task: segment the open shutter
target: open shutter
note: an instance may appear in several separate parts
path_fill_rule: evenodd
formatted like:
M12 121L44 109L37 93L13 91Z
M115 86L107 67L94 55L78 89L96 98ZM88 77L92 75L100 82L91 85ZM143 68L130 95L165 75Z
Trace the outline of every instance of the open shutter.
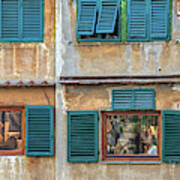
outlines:
M148 26L147 20L148 10L148 4L147 0L128 0L128 40L131 41L144 41L148 40L147 30Z
M180 162L180 111L166 110L164 111L163 112L163 149L162 147L163 153L163 161L168 162Z
M23 39L30 40L42 40L43 36L43 0L23 0L23 15L22 19L23 23L23 30L22 28Z
M71 162L97 162L98 160L98 112L94 111L69 111L68 114L68 161Z
M96 19L96 0L79 0L78 12L77 29L77 34L80 35L92 35L94 34Z
M120 0L101 0L100 3L99 13L98 17L98 21L96 29L97 34L98 33L112 33L114 32L117 18L118 11L118 7L120 7Z
M150 35L151 39L167 39L168 37L169 18L169 0L151 0L151 10L150 15L151 13L150 20Z
M27 106L26 109L26 155L29 156L52 156L54 153L54 145L53 118L53 107L51 106Z
M19 36L19 27L18 14L20 10L19 7L19 0L1 0L1 38L3 39L10 40L17 39Z
M112 90L112 108L115 110L151 110L155 109L155 93L154 89L125 89L121 90Z

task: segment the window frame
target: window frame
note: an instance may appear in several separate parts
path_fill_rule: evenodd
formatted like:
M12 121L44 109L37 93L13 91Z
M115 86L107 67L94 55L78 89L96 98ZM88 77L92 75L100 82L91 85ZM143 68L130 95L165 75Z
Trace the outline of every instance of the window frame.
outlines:
M78 20L78 16L80 4L80 0L77 0L76 15L77 13L76 18L76 34L77 42L80 42L78 43L83 42L120 42L121 40L121 1L123 0L120 0L120 5L118 7L117 17L118 17L117 23L118 29L118 37L115 39L103 39L101 38L101 34L98 35L100 36L96 39L84 39L80 37L82 36L78 35L77 30ZM100 0L96 0L96 13L99 13ZM95 25L96 27L97 23L97 21ZM98 16L97 14L97 16L96 19Z
M162 124L161 111L146 110L130 110L126 111L118 110L112 110L110 111L101 111L102 120L101 125L102 126L101 131L102 135L101 133L101 161L105 163L147 163L158 163L162 161ZM106 121L105 116L108 115L118 115L116 114L121 115L157 115L158 117L158 155L120 155L115 156L113 155L108 155L107 157L106 150ZM151 156L152 156L154 157L152 158Z
M10 43L27 42L31 43L36 42L44 42L44 3L45 5L44 0L41 0L41 8L40 17L41 15L40 19L41 23L40 28L40 36L37 38L24 38L20 37L16 38L1 38L0 36L0 43L8 43L6 42ZM23 8L22 6L23 0L18 0L19 3L18 4L19 8L18 6L18 27L20 27L21 29L22 30L22 24L23 26L22 18L22 14ZM0 13L0 26L1 28L2 20L2 16ZM0 8L2 8L2 0L0 0ZM21 34L20 35L22 36L22 31L21 32L20 30ZM1 14L1 10L0 12ZM21 12L21 16L20 14Z
M0 111L21 111L22 113L21 126L22 142L22 150L20 151L14 150L16 151L8 150L1 150L0 152L0 156L3 155L24 155L25 153L25 107L23 106L0 106Z

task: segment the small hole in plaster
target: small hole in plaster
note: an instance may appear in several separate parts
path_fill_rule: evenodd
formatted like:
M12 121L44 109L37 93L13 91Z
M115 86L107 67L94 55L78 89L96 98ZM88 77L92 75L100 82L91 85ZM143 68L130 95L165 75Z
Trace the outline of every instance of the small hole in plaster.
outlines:
M159 67L158 70L160 73L162 71L161 67Z

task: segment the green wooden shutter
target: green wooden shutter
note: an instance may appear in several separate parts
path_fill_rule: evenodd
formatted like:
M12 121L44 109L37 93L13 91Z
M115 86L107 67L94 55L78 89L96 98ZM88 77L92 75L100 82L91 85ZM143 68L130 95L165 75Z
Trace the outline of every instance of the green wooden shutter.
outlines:
M54 122L53 115L53 106L27 106L26 109L26 155L29 156L52 156L54 153L54 130L53 120Z
M20 4L18 3L21 1L17 0L1 0L1 33L1 38L4 39L9 39L13 40L14 39L18 39L19 37L19 17L18 19L19 13L19 8Z
M98 33L113 33L115 29L118 12L120 5L120 0L101 0L100 3L99 13L98 17L98 21L96 29L97 34Z
M168 39L168 35L169 35L168 31L169 27L169 0L151 0L150 19L150 35L151 39Z
M148 4L148 0L128 0L128 41L147 41L148 39L148 32L147 34L148 26L148 10L149 12Z
M170 110L167 110L163 111L163 149L162 147L163 153L163 161L168 162L180 162L180 111Z
M150 110L155 109L155 93L154 89L124 89L120 90L112 90L112 108L115 110Z
M78 12L77 27L77 34L80 35L93 35L95 30L96 16L96 0L79 0L78 8Z
M43 0L23 0L23 7L22 28L22 35L23 39L29 40L31 41L42 40L43 38L43 2L44 4Z
M98 160L98 112L94 111L69 111L68 114L68 161L71 162L97 162Z

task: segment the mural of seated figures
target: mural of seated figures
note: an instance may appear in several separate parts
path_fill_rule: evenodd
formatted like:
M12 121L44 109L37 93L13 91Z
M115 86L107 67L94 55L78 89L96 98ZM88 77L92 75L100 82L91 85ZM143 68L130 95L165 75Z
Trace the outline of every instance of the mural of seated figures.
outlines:
M104 148L103 146L104 157L111 158L109 157L116 158L149 158L158 157L160 149L159 140L160 139L159 134L159 116L154 114L148 114L141 112L142 113L137 112L125 113L126 112L120 113L118 110L117 114L114 110L113 114L109 113L104 114L104 118L103 135L106 137L103 137L103 142Z

